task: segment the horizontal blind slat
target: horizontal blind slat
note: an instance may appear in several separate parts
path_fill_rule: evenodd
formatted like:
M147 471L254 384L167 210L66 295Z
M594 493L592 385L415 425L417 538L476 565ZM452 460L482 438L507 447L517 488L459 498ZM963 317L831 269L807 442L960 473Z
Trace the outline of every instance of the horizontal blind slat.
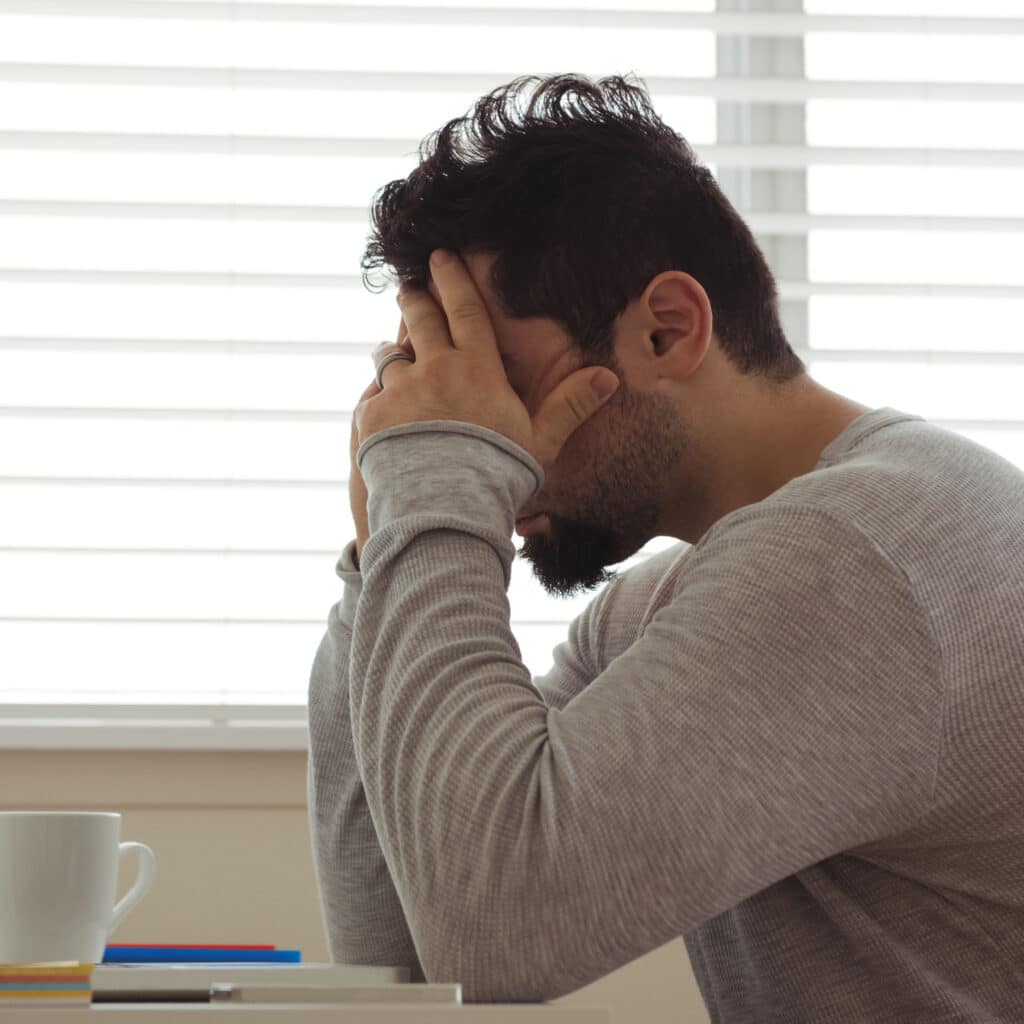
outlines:
M347 486L347 480L335 479L312 479L258 478L234 476L229 478L215 477L129 476L113 476L89 475L75 476L52 474L36 476L21 474L0 474L0 484L9 486L104 487L150 487L196 489L224 489L269 488L277 490L338 489Z
M984 35L1024 35L1024 17L986 17L796 14L768 12L697 12L632 9L588 10L574 7L556 8L478 6L472 7L324 4L192 2L182 3L129 0L0 0L0 14L93 17L101 16L198 21L213 20L272 22L322 22L443 25L491 24L496 25L634 27L675 28L715 32L724 35L775 37L800 37L810 32Z
M62 406L41 404L30 406L0 405L0 416L34 418L76 419L107 418L117 419L127 417L139 419L172 421L219 420L229 418L239 421L270 421L316 423L350 423L353 409L326 410L243 408L236 409L225 406L202 408L160 408L149 406L126 407L106 406Z
M204 66L106 65L0 62L0 81L58 84L96 84L122 86L170 86L184 88L267 89L356 91L432 92L443 93L487 92L521 74L513 68L488 73L448 71L429 72L240 67L225 68ZM745 91L741 82L730 83L708 78L678 76L644 76L652 91L685 96L713 96L711 90L722 88L736 96ZM990 98L1001 99L1001 83L995 83ZM1006 86L1012 92L1014 85Z
M872 364L910 363L931 365L956 364L995 366L1024 366L1024 351L1015 352L999 351L932 350L896 349L890 350L811 347L805 354L816 361L829 362L860 362Z
M301 206L278 204L251 204L155 202L147 203L63 200L0 199L0 215L51 217L86 217L120 219L190 219L278 221L303 221L369 224L369 208L356 206ZM813 214L745 212L745 220L753 231L768 234L804 234L813 230L901 230L979 232L1024 232L1024 217L1002 217L880 214Z
M66 476L59 478L62 485L85 484L122 484L139 486L168 485L188 487L194 486L239 487L253 486L289 488L315 486L340 487L340 481L306 481L286 480L278 478L262 479L218 478L194 479L148 477L87 477L75 478ZM965 429L973 429L982 426L998 429L1017 429L1024 425L1024 418L1004 418L960 420L934 417L932 421L943 425L966 424ZM37 484L59 479L55 477L0 476L0 483ZM820 350L803 350L802 355L806 358L816 359ZM831 363L845 361L825 356L823 360ZM120 410L120 416L130 416L134 410ZM1015 360L1012 365L1020 365L1023 360ZM872 362L872 360L858 360L858 362ZM951 429L960 429L959 425Z
M207 154L342 157L365 159L416 158L420 144L418 139L370 139L352 138L122 133L0 131L0 151L18 150L143 153L164 152L185 155ZM847 165L951 167L1024 167L1024 150L975 149L766 145L712 145L694 146L700 160L720 166L759 169L805 168L815 165Z
M129 750L300 751L308 749L308 727L304 722L292 725L261 725L256 728L240 728L236 725L177 724L171 721L146 726L135 723L112 723L101 720L94 724L71 723L37 724L20 722L7 727L0 718L0 748L12 750L57 749L63 750Z
M861 231L867 230L888 231L967 232L1014 233L1024 231L1024 217L937 216L921 215L818 214L777 214L756 212L746 214L744 219L755 233L790 235L803 235L815 230Z
M206 219L274 221L329 221L343 223L369 223L369 209L364 207L344 206L229 203L133 202L90 200L45 200L0 198L0 215L113 218L120 219Z
M241 616L217 617L177 617L163 616L141 617L113 616L86 616L64 615L26 616L0 614L0 623L122 624L197 625L293 626L297 625L326 627L326 618L256 618ZM531 626L568 625L572 617L541 619L522 619L513 615L510 620L511 624L527 627Z
M281 719L283 712L292 712L305 718L305 705L274 705L241 703L236 705L202 704L191 705L187 708L172 704L123 703L118 705L102 708L102 718L107 719L139 719L150 718L155 714L166 715L178 720L201 719L220 721L229 718L261 721ZM25 703L3 707L0 717L10 719L27 719L45 716L53 711L51 704ZM84 717L97 716L97 705L88 703L61 704L60 712L70 717Z
M197 353L243 355L309 355L370 356L378 342L318 341L314 340L270 341L244 338L240 339L211 338L207 339L184 339L152 337L113 337L0 335L0 350L19 351L55 350L72 352L87 350L103 352Z
M340 481L306 481L286 480L278 478L262 479L219 478L193 479L125 476L101 478L97 477L59 478L62 484L96 484L100 483L117 484L123 483L138 486L165 485L172 486L290 487L324 486L337 487L343 486ZM991 425L1003 429L1015 429L1024 424L1024 417L984 420L941 420L947 424L954 422ZM5 476L0 475L0 483L36 484L59 479L55 477ZM90 410L100 415L110 412L117 418L131 418L136 410ZM827 353L827 350L803 350L802 355L806 358L817 358L819 351ZM852 361L823 356L822 362L834 362ZM882 362L885 360L857 359L856 362ZM921 360L933 364L938 364L938 360ZM1020 365L1024 360L1015 360L1012 365ZM37 410L43 415L49 410ZM71 410L72 416L77 410Z
M362 278L358 275L333 274L233 273L199 272L39 270L17 268L0 268L0 281L51 283L91 283L122 286L147 285L249 286L263 288L324 288L335 290L341 288L362 289ZM909 284L886 282L808 282L777 281L780 297L784 299L804 299L817 295L864 295L943 296L981 298L1024 298L1024 285L930 284Z
M887 282L779 282L779 294L782 299L806 299L818 296L854 296L949 297L979 299L1024 299L1024 285L911 284Z
M377 343L369 342L362 344L321 342L287 343L213 339L199 342L169 339L30 338L0 338L0 349L51 349L66 350L91 349L99 351L158 351L162 353L192 352L229 353L243 355L300 354L320 355L325 353L369 355ZM823 358L888 362L972 362L990 365L1016 365L1024 360L1024 351L991 350L882 348L871 349L856 349L840 347L812 348L812 352ZM20 415L27 409L36 411L40 406L6 407L7 414Z
M472 72L388 72L298 69L129 66L0 62L0 82L41 82L52 84L156 85L189 88L220 87L235 90L254 88L313 90L424 92L485 93L517 76L514 70L484 74ZM1024 100L1024 83L897 81L864 81L753 77L721 78L645 75L644 80L652 94L699 97L756 104L801 103L813 99L886 99L999 102Z

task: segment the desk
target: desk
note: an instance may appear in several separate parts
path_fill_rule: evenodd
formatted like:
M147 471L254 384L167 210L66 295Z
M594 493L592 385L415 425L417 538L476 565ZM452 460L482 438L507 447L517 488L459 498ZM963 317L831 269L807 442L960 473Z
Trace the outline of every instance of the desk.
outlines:
M8 1013L12 1024L143 1024L612 1024L610 1010L598 1008L555 1007L543 1004L464 1004L457 1006L358 1006L303 1004L222 1004L218 1006L205 1004L138 1003L83 1006L25 1008L21 1011L10 1009L0 1016L0 1024Z
M459 985L410 985L408 967L328 964L306 964L275 968L207 964L152 968L97 966L93 973L93 990L99 992L173 990L176 994L195 990L201 996L215 983L232 983L242 988L301 984L309 992L324 984L364 987L387 993L392 989L403 1002L316 1003L178 1002L100 1002L85 1006L40 1006L0 1011L0 1024L140 1024L611 1024L611 1010L600 1008L564 1007L541 1003L462 1003ZM412 1002L418 989L423 1002Z

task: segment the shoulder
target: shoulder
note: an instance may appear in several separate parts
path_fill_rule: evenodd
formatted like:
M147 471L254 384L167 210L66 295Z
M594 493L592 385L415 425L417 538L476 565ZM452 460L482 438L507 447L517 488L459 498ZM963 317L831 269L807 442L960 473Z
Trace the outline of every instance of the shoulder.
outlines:
M810 495L782 500L770 499L745 506L719 519L700 539L686 565L689 573L716 564L754 572L774 571L773 579L815 575L825 572L828 576L859 567L897 579L906 575L875 538L840 507L828 502L816 503Z
M851 629L867 629L884 636L893 628L914 634L924 646L930 646L927 614L906 571L855 521L829 505L797 500L777 501L767 500L744 506L721 518L702 536L681 565L667 603L682 609L718 608L720 613L747 623L754 634L797 628L825 635L848 637Z

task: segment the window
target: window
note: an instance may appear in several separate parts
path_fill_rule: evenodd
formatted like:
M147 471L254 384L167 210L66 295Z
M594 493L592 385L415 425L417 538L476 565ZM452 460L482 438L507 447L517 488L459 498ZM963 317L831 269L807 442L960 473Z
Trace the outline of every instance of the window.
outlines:
M419 141L486 91L520 74L577 71L594 76L634 71L646 81L658 111L699 149L757 233L779 279L789 334L820 382L869 405L891 404L959 430L1024 465L1023 206L1017 186L1024 161L1024 72L1018 58L1024 22L1015 2L928 3L776 0L774 10L746 11L746 0L646 0L643 13L615 0L514 3L378 4L105 0L0 2L0 573L0 742L7 744L286 747L305 743L304 704L312 660L341 587L333 566L352 533L347 490L349 415L372 375L371 348L396 330L393 290L366 292L358 272L373 191L416 166ZM595 594L556 602L516 559L510 595L513 628L532 673L544 672L570 621ZM675 543L658 537L620 569ZM503 68L495 72L493 40L500 30Z
M811 374L823 383L868 404L902 407L958 431L1024 467L1024 426L1020 396L1024 391L1024 201L1020 187L1024 158L1024 21L987 28L982 18L959 18L914 32L810 31L806 37L806 71L811 90L807 108L807 138L811 147L859 149L872 164L811 163L808 173ZM885 14L984 16L1024 13L1016 0L900 2L872 5ZM866 4L848 0L806 0L808 13L833 16L865 11Z

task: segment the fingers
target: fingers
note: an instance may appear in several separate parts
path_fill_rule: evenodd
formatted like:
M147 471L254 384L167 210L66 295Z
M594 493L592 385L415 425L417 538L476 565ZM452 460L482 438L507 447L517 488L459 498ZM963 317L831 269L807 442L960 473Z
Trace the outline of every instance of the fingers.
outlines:
M408 331L405 322L404 317L400 317L400 321L395 344L401 344L408 335Z
M410 354L415 355L413 347L405 321L404 317L401 317L396 342L398 345Z
M431 259L431 275L439 294L454 347L465 350L496 350L497 343L487 309L480 292L467 267L455 253L450 253L448 259L439 263ZM402 303L401 308L407 316L411 310L418 316L427 315L420 310L420 300L426 300L436 309L437 305L428 293L413 289L409 294L413 298ZM416 324L410 324L412 332L416 333Z
M415 352L427 355L432 352L450 348L449 332L444 312L426 289L410 288L399 294L399 304L409 336L415 334Z
M415 352L411 340L408 335L408 330L403 316L400 321L395 343L381 342L373 352L372 357L376 366L381 358L386 354L390 345L396 345L415 357ZM373 397L381 392L381 388L377 384L375 376L374 379L360 397L360 401Z
M411 354L415 355L408 334L408 330L403 316L400 321L395 344L399 345ZM358 404L382 392L374 377L361 394ZM352 419L352 460L354 466L354 456L359 444L355 415Z

